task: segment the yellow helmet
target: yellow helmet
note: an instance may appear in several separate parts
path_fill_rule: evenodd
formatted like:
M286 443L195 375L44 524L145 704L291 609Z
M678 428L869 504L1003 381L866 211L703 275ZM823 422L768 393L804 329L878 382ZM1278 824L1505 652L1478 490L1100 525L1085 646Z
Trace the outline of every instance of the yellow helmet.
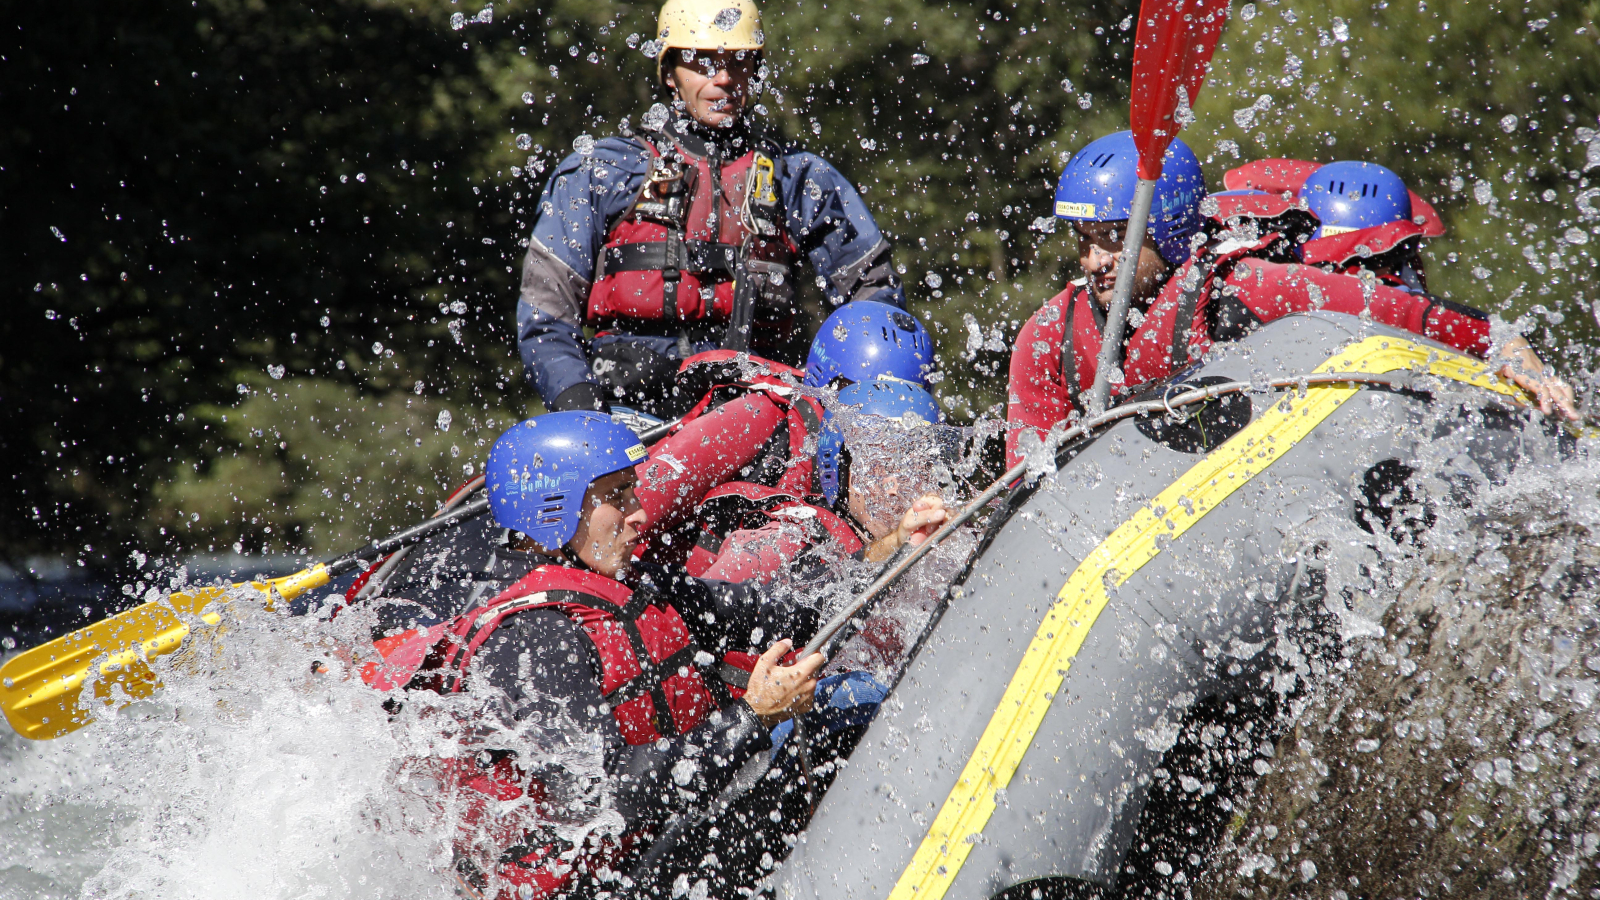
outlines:
M679 49L708 50L761 50L764 45L764 34L761 26L760 13L753 0L665 0L658 17L657 52L658 81L665 81L664 62L669 51Z

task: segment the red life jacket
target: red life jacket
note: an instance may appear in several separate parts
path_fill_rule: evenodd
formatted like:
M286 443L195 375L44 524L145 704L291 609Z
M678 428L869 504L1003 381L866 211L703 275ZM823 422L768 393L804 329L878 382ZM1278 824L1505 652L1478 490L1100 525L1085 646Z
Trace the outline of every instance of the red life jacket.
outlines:
M697 154L678 141L663 151L650 141L640 141L652 154L652 170L634 206L612 227L596 269L597 275L587 300L587 320L603 329L628 320L706 325L727 322L734 306L734 278L742 252L760 289L758 309L767 318L793 318L791 270L797 249L787 233L777 191L776 150L751 137L753 147L731 161Z
M510 615L533 610L559 610L578 624L594 645L601 663L601 688L626 743L637 746L690 730L740 695L756 658L748 654L731 654L717 667L696 662L701 653L679 612L658 595L637 594L617 581L586 571L548 564L538 568L478 608L449 622L380 643L384 661L364 668L362 678L378 690L409 688L451 693L465 689L475 653ZM528 777L509 754L482 759L420 760L415 764L454 790L465 807L459 811L462 840L457 842L457 872L473 887L482 892L492 869L501 887L498 897L540 900L568 887L577 875L617 859L636 837L608 838L578 852L540 827L537 812L544 785ZM498 804L521 799L525 804L502 816ZM723 680L739 681L737 689Z
M1219 336L1214 334L1209 309L1218 276L1225 275L1236 261L1268 251L1283 238L1275 231L1250 242L1227 241L1203 247L1175 270L1136 326L1126 334L1122 363L1123 383L1110 386L1113 400L1184 369L1210 349ZM1084 409L1083 399L1093 384L1103 335L1098 311L1086 289L1076 284L1070 288L1072 352L1062 346L1062 377L1078 409ZM1229 333L1220 338L1228 341L1241 335Z
M1059 301L1067 318L1065 332L1071 339L1063 341L1061 349L1061 369L1062 381L1074 406L1081 411L1085 406L1084 399L1094 382L1097 371L1098 357L1103 341L1102 318L1082 280L1076 281L1050 302ZM1113 398L1121 394L1123 386L1113 384L1110 391Z
M1260 324L1294 313L1320 309L1352 315L1362 315L1481 357L1489 350L1488 317L1477 309L1381 283L1369 287L1353 275L1330 273L1312 265L1273 263L1257 255L1280 237L1269 233L1254 242L1230 241L1203 247L1175 271L1126 344L1125 379L1131 389L1168 377L1185 369L1218 342L1236 340Z
M853 555L865 548L862 539L846 521L829 510L805 502L795 495L765 486L734 481L708 493L700 509L700 528L686 565L690 575L700 576L715 563L729 535L736 531L755 529L770 523L785 522L800 524L805 530L805 539L794 555L832 540L838 543L843 553Z
M690 731L716 709L735 699L712 669L694 662L700 651L678 611L657 595L638 595L620 583L591 572L557 565L542 565L484 605L449 622L420 631L390 652L368 681L379 690L424 687L444 694L463 690L475 653L507 617L523 611L558 609L580 626L594 645L602 665L601 688L625 741L634 746Z

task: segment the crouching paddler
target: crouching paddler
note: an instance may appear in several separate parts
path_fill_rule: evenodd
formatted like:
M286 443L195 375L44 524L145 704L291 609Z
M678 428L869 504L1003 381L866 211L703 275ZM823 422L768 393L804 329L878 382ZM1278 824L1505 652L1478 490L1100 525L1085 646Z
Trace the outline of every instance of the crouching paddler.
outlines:
M714 801L744 765L772 748L771 729L812 706L820 654L790 667L781 662L818 627L816 611L762 598L751 589L633 562L645 516L634 495L635 464L646 455L635 434L603 413L558 411L519 424L501 436L490 452L486 472L493 516L538 563L529 573L475 610L417 633L389 654L373 681L378 688L470 692L491 713L476 733L472 756L446 780L464 804L464 835L457 845L456 869L465 889L480 897L533 898L650 892L627 876L673 814L691 816ZM603 746L601 785L583 793L621 816L622 826L575 847L558 829L514 826L571 803L572 773L551 773L552 761L534 738L521 747L517 735L537 735L541 729L563 729L566 746ZM723 662L729 652L761 654L748 673ZM505 817L521 801L524 819Z

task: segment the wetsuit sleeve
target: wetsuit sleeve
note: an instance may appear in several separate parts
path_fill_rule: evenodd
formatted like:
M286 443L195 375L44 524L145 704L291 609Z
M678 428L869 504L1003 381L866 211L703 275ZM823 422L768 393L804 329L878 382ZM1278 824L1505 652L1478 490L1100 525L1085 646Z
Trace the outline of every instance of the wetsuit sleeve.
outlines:
M582 773L556 771L544 763L553 750L582 754L583 735L600 737L612 802L631 828L647 827L675 813L697 808L717 796L749 758L771 747L770 735L745 702L733 702L684 735L637 746L627 744L600 691L600 661L592 643L578 626L556 611L530 611L507 618L479 651L473 663L473 678L499 689L496 699L503 702L507 729L522 739L535 742L523 761L525 768L536 768L547 789L562 795L582 794ZM573 798L598 803L598 798L577 796Z
M1019 447L1023 434L1032 433L1041 440L1054 424L1066 418L1074 408L1062 369L1062 357L1068 319L1067 308L1060 296L1048 302L1027 321L1019 333L1009 364L1009 376L1006 443L1008 469L1023 460Z
M762 653L778 640L789 637L798 648L815 633L820 623L820 614L815 608L801 604L794 597L767 594L750 585L729 583L690 576L680 569L670 571L651 566L649 590L658 590L669 596L689 628L698 646L718 657L728 652Z
M1260 324L1294 313L1318 309L1355 315L1368 314L1374 321L1401 328L1482 358L1490 347L1488 315L1471 307L1378 284L1369 286L1354 276L1328 272L1312 266L1273 263L1247 258L1234 265L1226 278L1216 301L1220 315L1233 305Z
M648 151L636 141L610 137L597 143L589 155L572 154L557 167L542 190L524 264L516 320L519 348L526 374L550 409L593 409L602 406L598 382L589 371L582 335L589 292L595 276L595 265L611 224L626 212L641 188L648 166Z
M790 233L822 279L824 290L833 306L856 300L875 300L905 308L904 290L893 268L892 249L857 190L838 170L821 158L808 152L792 152L784 156L779 177Z
M640 482L635 490L640 504L649 517L646 535L657 534L683 521L713 488L732 480L752 462L784 421L784 412L761 392L751 391L712 409L651 449L650 457L635 468Z

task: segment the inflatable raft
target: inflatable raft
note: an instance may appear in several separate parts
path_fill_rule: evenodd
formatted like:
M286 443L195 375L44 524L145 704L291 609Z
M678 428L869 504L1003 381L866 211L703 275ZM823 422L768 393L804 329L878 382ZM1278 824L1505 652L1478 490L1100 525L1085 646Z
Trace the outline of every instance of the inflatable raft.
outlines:
M769 888L783 900L1100 897L1170 893L1199 869L1206 846L1229 820L1230 794L1270 748L1273 711L1337 658L1338 595L1324 602L1327 562L1355 546L1314 536L1345 533L1402 544L1433 522L1438 502L1468 503L1472 492L1516 462L1560 452L1487 365L1425 340L1351 317L1321 313L1286 318L1225 349L1144 399L1226 381L1267 382L1301 372L1391 373L1390 385L1324 384L1296 390L1241 392L1206 403L1197 414L1132 417L1060 451L1057 470L1018 490L990 520L983 545L789 857L774 874Z

